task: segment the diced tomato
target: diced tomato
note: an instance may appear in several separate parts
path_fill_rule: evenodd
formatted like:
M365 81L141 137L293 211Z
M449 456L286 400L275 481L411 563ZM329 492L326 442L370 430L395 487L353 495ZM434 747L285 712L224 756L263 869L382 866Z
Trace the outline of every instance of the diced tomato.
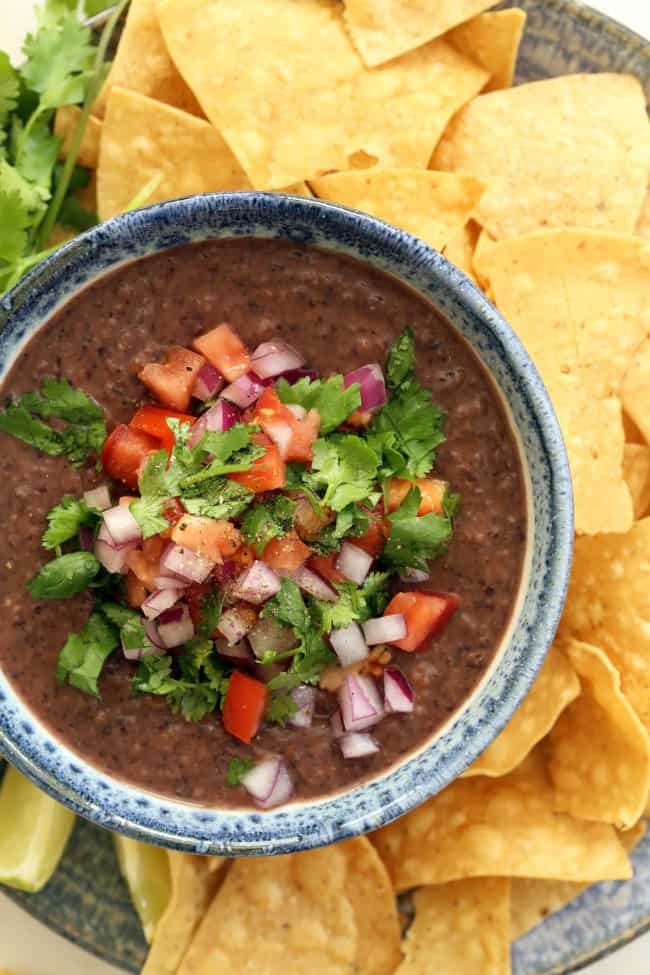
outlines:
M153 591L155 588L155 579L160 573L158 558L154 561L150 560L144 552L138 548L129 552L126 557L126 563L129 569L144 587L148 591Z
M252 546L247 544L242 544L233 555L229 561L235 562L237 575L241 574L246 569L250 567L257 558L257 554Z
M309 567L328 581L336 583L345 581L345 577L340 573L336 567L336 562L338 558L338 553L334 553L326 557L317 555L313 555L309 561Z
M128 571L125 578L125 584L127 603L133 608L139 608L147 597L147 590L142 582L132 571Z
M376 556L382 552L389 536L391 527L390 522L383 518L381 514L373 512L369 514L369 523L366 532L361 536L357 538L351 537L350 541L371 555Z
M253 438L255 443L265 448L265 454L256 460L248 471L228 474L229 478L256 493L260 493L283 488L286 480L286 470L285 463L280 454L277 447L263 434L256 434Z
M260 681L246 675L239 671L234 671L230 677L222 714L223 725L226 731L234 737L248 744L256 734L263 718L266 708L268 693L266 685Z
M192 390L196 376L205 362L203 357L185 348L175 347L168 351L166 363L148 363L137 375L154 397L165 406L177 411L186 411L190 404Z
M385 609L384 615L403 614L407 625L407 636L400 640L390 642L399 649L409 652L426 649L423 645L426 640L439 634L447 623L459 604L459 599L455 594L435 593L428 593L417 591L397 593Z
M155 565L157 565L166 546L166 544L159 534L144 540L142 544L142 551L148 561Z
M190 615L196 628L198 626L200 618L202 605L207 595L214 591L214 584L209 578L206 582L198 584L194 584L187 588L184 594L184 599L187 603Z
M267 387L256 404L253 422L258 423L264 431L277 445L284 460L311 463L313 458L312 444L317 439L320 427L320 418L316 410L310 410L304 418L300 420L281 400L273 387Z
M151 405L146 405L139 408L129 423L131 429L139 430L159 440L161 447L171 454L175 441L174 434L166 422L168 418L175 418L184 423L194 424L196 418L188 414Z
M442 514L444 497L447 489L447 482L432 478L419 478L415 481L394 478L389 482L388 497L388 507L391 512L396 510L401 504L412 487L417 486L421 493L421 501L418 511L419 516L433 512L438 514Z
M250 356L246 347L228 323L222 323L210 331L196 338L193 343L194 348L224 375L231 383L250 370Z
M240 531L229 521L197 516L185 513L173 528L171 534L172 541L189 549L215 562L220 562L225 558L231 558L240 546L242 541Z
M356 410L345 420L345 425L351 426L355 428L364 428L368 427L373 417L373 413L369 411Z
M317 539L324 526L334 519L335 515L331 512L331 516L327 517L315 511L310 502L303 494L295 498L297 505L294 516L294 525L300 537L308 542Z
M172 527L175 526L185 513L185 509L179 498L175 497L167 501L162 513Z
M107 474L114 479L122 481L132 488L138 488L138 474L141 466L148 456L159 448L159 442L147 434L121 424L114 429L105 442L101 455L101 463Z
M311 549L303 543L295 531L291 531L282 538L274 538L265 547L262 558L267 565L276 570L280 569L288 571L293 571L301 566L311 554Z

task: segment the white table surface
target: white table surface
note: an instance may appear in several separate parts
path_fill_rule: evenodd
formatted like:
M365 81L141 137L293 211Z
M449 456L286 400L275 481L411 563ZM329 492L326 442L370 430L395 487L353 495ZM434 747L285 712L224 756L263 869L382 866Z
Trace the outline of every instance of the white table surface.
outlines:
M30 917L0 893L0 968L9 968L17 975L118 975L118 970L94 958L53 933ZM650 975L650 933L610 957L585 969L583 975ZM33 0L0 0L2 15L0 19L0 49L9 51L12 56L17 56L23 36L32 24ZM650 37L650 0L591 0L591 6L598 8L646 37Z

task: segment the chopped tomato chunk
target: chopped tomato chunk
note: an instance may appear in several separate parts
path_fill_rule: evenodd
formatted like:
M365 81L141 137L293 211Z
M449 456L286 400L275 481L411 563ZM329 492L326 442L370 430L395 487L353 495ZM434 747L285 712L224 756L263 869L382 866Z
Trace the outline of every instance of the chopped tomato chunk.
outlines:
M309 541L317 539L324 526L334 519L334 514L327 516L321 514L315 511L307 497L300 495L295 498L297 505L294 517L294 524L298 533L303 540Z
M173 410L186 411L190 405L192 390L196 376L205 362L203 357L185 348L175 347L168 351L166 363L149 363L139 372L138 377L159 402Z
M416 485L421 493L421 500L418 512L419 516L433 512L441 515L443 508L443 502L447 487L447 482L432 478L419 478L415 481L394 478L390 481L388 493L388 507L391 512L396 510L402 503L411 488Z
M356 410L345 420L345 424L357 428L364 428L368 427L373 417L373 413L369 411Z
M318 555L313 555L309 561L309 567L320 575L329 582L341 582L345 581L345 577L340 573L336 567L336 562L338 558L338 553L334 553L326 557Z
M435 593L428 593L417 591L397 593L385 609L384 615L401 614L405 617L407 628L407 636L401 640L391 641L393 645L407 652L411 652L426 648L423 645L426 640L440 633L459 604L459 599L455 594Z
M175 497L166 502L165 506L162 513L172 527L178 523L185 513L185 509L179 498Z
M189 549L215 562L220 562L225 558L231 558L241 544L241 535L239 531L232 523L228 521L192 515L185 513L173 528L171 534L172 541Z
M188 414L151 405L146 405L139 408L129 423L131 429L139 430L159 440L161 445L170 455L175 443L175 435L166 422L168 418L175 418L184 423L194 424L196 418Z
M228 474L229 478L256 493L260 493L283 488L286 480L286 467L277 447L263 434L256 434L253 439L255 443L265 448L265 454L256 460L248 471Z
M273 569L292 571L300 567L311 554L311 549L301 541L296 532L292 530L282 538L273 538L266 546L262 557L264 562Z
M160 574L159 563L159 559L152 560L148 558L144 551L138 548L129 552L126 557L126 563L130 571L149 592L155 590L155 578Z
M125 586L127 602L129 606L136 609L140 607L147 597L147 590L142 582L132 571L128 571L125 578Z
M361 536L357 538L351 536L350 541L371 555L376 556L380 554L383 550L390 534L391 524L378 513L371 512L369 515L369 523L366 532Z
M250 356L246 347L228 323L222 323L210 331L196 338L193 343L194 348L224 375L231 383L248 371L250 367Z
M310 410L303 419L299 419L280 399L274 388L267 386L256 405L253 419L276 444L284 460L311 463L313 457L312 444L317 439L320 427L320 418L316 410Z
M266 709L268 690L264 683L246 675L239 671L234 671L230 678L222 712L223 725L226 731L234 737L248 744L257 733Z
M107 474L114 479L122 481L132 488L138 488L138 474L142 464L150 454L159 449L159 442L147 434L130 428L126 425L120 424L114 429L105 442L101 455L101 463Z

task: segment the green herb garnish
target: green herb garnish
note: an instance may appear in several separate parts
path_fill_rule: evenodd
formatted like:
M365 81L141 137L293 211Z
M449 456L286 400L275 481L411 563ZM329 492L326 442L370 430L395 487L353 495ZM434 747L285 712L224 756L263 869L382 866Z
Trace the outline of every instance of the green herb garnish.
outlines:
M241 530L248 544L252 545L258 555L262 554L268 543L274 538L282 538L292 529L296 503L284 495L276 495L267 501L257 503L248 508L242 519Z
M231 787L239 786L247 773L253 769L255 764L253 760L249 758L241 758L235 757L230 760L227 768L226 779L226 784Z
M80 551L63 555L45 564L36 576L35 575L25 586L35 599L66 599L87 589L100 571L101 567L99 562L91 552Z
M99 697L98 680L106 660L119 644L118 630L99 612L93 612L80 634L71 633L59 655L56 671L56 678L59 685L66 682L84 692Z

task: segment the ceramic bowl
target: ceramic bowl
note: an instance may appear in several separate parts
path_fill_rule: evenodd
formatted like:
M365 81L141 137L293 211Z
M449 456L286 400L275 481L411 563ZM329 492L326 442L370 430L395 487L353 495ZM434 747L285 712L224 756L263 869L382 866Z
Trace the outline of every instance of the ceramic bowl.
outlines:
M361 213L307 198L255 192L205 195L172 201L120 216L71 241L35 268L0 304L0 373L5 373L23 344L60 305L93 280L121 263L187 242L236 236L272 237L309 243L352 256L392 274L437 306L472 346L502 394L521 455L528 495L529 538L519 598L513 616L493 665L469 700L425 746L376 778L338 794L265 812L204 808L157 796L104 774L57 740L14 692L6 678L0 673L0 749L8 760L49 793L85 817L105 827L150 842L201 853L236 854L284 853L319 846L379 827L421 803L453 780L483 751L508 721L528 690L553 638L566 593L573 543L572 491L567 459L558 423L541 379L517 337L482 293L436 251L408 234Z

